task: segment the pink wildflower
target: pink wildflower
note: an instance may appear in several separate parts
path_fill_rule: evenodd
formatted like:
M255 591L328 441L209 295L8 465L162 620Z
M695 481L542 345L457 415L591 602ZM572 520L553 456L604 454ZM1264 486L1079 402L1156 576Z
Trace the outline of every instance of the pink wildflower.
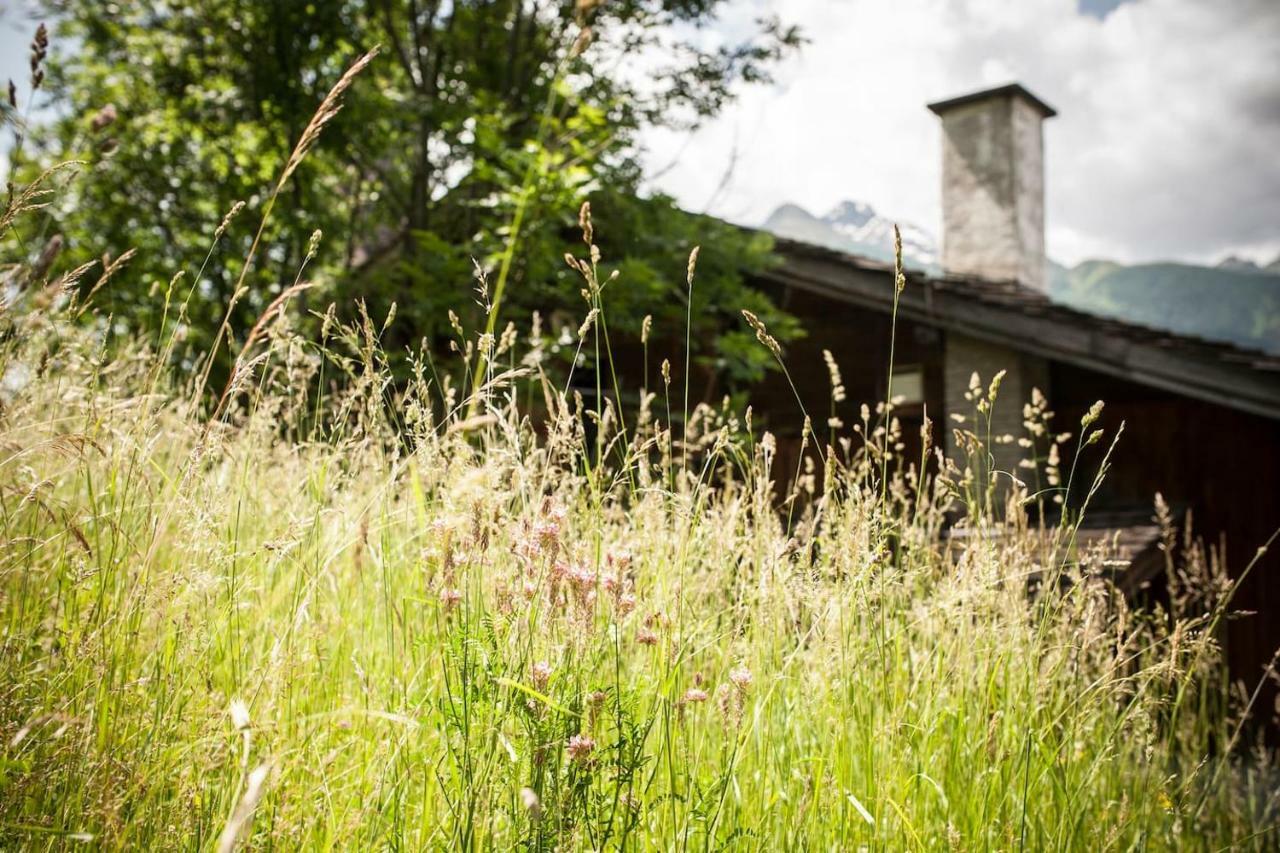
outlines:
M589 758L596 745L594 740L590 737L582 734L578 734L571 737L568 742L565 750L571 759L580 763L585 763Z
M581 565L575 565L569 570L568 575L570 580L579 591L583 592L594 587L596 583L596 576L592 571Z

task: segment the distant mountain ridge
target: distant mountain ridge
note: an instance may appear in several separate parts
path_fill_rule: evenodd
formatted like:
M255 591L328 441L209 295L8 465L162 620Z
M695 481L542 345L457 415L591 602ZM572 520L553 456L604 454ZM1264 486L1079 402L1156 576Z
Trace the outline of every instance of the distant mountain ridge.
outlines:
M775 235L885 262L893 262L893 221L877 213L871 206L861 202L843 201L821 217L817 217L798 205L782 204L768 218L762 227ZM937 273L939 259L937 242L929 232L911 223L898 223L903 239L904 266Z
M1216 268L1242 272L1259 273L1280 274L1280 256L1265 265L1260 265L1251 260L1232 255L1217 263Z
M1206 267L1167 262L1127 266L1109 261L1091 260L1069 269L1051 263L1049 295L1053 300L1079 310L1152 327L1280 354L1280 275L1256 266L1253 271L1226 267Z
M1056 302L1090 313L1175 332L1280 354L1280 256L1265 266L1231 256L1213 267L1176 263L1153 263L1128 266L1105 260L1089 260L1069 268L1050 261L1049 296ZM762 228L778 236L884 262L893 262L892 222L863 202L843 201L819 218L796 204L781 204L767 219ZM905 266L935 275L941 271L938 242L927 230L911 223L900 223Z

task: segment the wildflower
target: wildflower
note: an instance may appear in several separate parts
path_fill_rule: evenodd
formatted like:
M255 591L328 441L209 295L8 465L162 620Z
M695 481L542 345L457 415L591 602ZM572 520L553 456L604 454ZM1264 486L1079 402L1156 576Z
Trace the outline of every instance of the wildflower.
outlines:
M242 700L237 698L230 703L229 712L233 725L237 731L243 731L249 728L251 723L248 709L246 705Z
M446 587L440 591L439 598L446 610L450 610L460 602L462 598L462 593L458 589L451 587Z
M520 535L516 537L513 549L517 556L529 561L536 560L542 553L542 548L541 539L535 531L532 535Z
M894 246L895 278L895 285L897 293L901 293L905 286L905 277L903 273L902 250L902 240L900 230L896 222L893 226Z
M30 46L31 87L33 91L40 88L45 76L45 72L41 65L46 57L49 42L46 24L42 23L37 28L35 37Z
M716 700L722 719L726 725L738 726L741 722L745 703L745 690L723 682L716 690Z
M566 751L571 760L581 763L587 762L596 745L594 740L588 735L578 734L571 737L566 746Z
M741 313L751 328L756 332L756 336L759 342L763 344L776 358L781 358L781 348L777 341L769 334L765 325L755 314L748 310L743 309Z
M108 103L96 112L90 123L93 132L98 132L115 122L118 116L116 108L113 104Z
M998 395L999 387L1007 372L1006 370L1000 370L993 378L989 386L988 393L988 399L995 400Z
M631 593L624 593L618 597L617 606L619 614L624 615L628 614L635 608L637 601L636 596Z
M234 851L238 841L246 830L265 791L267 779L272 769L271 763L263 763L247 774L244 792L226 823L219 839L218 851Z
M552 671L550 664L545 661L538 661L532 667L531 673L534 684L540 689L545 688L549 681Z
M1088 427L1099 418L1104 407L1104 401L1098 400L1092 405L1087 413L1082 417L1081 422L1082 429Z
M728 675L730 682L739 690L745 692L751 688L753 681L753 676L750 670L744 665L739 665L730 671Z
M560 526L556 521L549 519L534 525L533 532L538 542L544 545L548 545L557 541L560 534Z
M588 718L591 724L594 725L607 698L607 694L601 690L596 690L587 695L587 699L589 715Z
M244 209L245 205L244 201L236 201L224 216L220 224L215 230L215 238L219 238L224 234L234 218Z
M568 578L573 585L580 597L585 598L589 592L595 592L595 573L585 566L577 565L572 567L568 572Z
M708 698L708 693L703 689L699 687L692 687L685 692L680 701L681 704L705 702Z
M580 340L585 337L591 328L599 313L599 309L591 308L578 330L577 336Z
M846 390L843 384L842 378L839 367L830 350L824 349L822 354L828 370L830 383L832 387L832 398L834 402L843 402L846 398Z
M579 210L579 227L582 232L584 243L589 245L593 243L593 235L594 235L590 204L590 201L584 201Z
M530 787L523 787L520 792L521 799L523 806L535 820L541 816L541 806L540 799L536 793Z
M639 644L649 646L656 645L658 641L658 635L647 627L644 627L636 632L636 640Z

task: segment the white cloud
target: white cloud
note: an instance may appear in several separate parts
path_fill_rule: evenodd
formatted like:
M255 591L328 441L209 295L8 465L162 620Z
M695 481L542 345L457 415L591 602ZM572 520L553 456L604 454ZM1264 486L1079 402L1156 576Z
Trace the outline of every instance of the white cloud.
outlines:
M801 25L813 42L779 71L776 87L746 89L737 105L692 136L655 131L646 138L655 186L674 195L685 206L749 224L759 223L779 202L794 201L819 213L845 198L867 201L890 216L939 230L939 132L925 102L1016 79L1056 107L1060 115L1046 125L1049 252L1068 263L1096 255L1130 261L1172 258L1206 262L1233 252L1268 260L1280 253L1280 28L1280 4L1269 0L1139 0L1122 5L1103 19L1079 13L1076 0L898 0L892 4L870 0L735 0L726 13L725 26L734 30L764 11Z

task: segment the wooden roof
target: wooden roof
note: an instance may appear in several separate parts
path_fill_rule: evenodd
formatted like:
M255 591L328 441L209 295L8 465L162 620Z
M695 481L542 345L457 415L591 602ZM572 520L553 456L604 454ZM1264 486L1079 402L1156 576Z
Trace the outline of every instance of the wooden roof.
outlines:
M1280 420L1280 356L1090 314L1053 302L1046 295L1014 282L908 272L908 284L899 303L900 316L940 328L1185 396ZM764 280L824 295L849 304L889 312L893 304L892 267L880 262L784 238L775 238L775 247L784 262L763 274Z

